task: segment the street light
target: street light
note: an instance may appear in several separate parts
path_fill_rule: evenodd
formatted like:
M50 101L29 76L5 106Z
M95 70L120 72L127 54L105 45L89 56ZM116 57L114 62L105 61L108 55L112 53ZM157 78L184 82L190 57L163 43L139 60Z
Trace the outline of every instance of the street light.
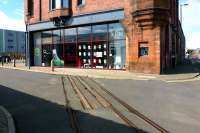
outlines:
M185 3L187 4L180 4L180 20L182 26L183 18L183 8L184 6L188 6L190 4Z
M28 69L30 69L30 49L29 51L30 45L29 47L30 43L30 37L29 24L29 17L27 14L26 19L27 23L26 24L26 65L28 65Z

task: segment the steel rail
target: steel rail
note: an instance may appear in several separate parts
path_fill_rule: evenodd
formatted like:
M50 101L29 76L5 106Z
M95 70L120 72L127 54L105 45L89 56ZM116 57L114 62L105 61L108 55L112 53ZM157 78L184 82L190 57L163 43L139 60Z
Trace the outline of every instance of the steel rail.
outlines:
M77 77L77 78L82 85L85 86L85 87L89 92L98 102L100 104L104 107L105 107L105 108L110 106L110 104L109 104L100 96L91 89L91 87L82 80L81 77Z
M70 82L72 87L79 97L82 104L83 106L84 104L83 108L84 106L84 109L92 109L92 107L89 102L88 100L82 93L78 87L77 83L73 80L71 76L67 76L67 77Z
M132 122L125 116L112 105L112 103L107 100L107 99L94 89L90 89L90 86L85 82L83 80L80 76L79 78L80 80L78 81L81 81L88 90L89 92L89 90L95 95L97 96L95 97L101 97L101 99L103 99L106 103L107 101L107 105L106 106L103 102L102 104L105 108L108 107L121 119L130 127L134 128L136 131L136 132L141 133L141 131L139 131L136 125ZM100 102L102 102L101 100ZM92 92L93 91L95 92ZM107 106L108 105L110 106Z
M63 92L64 92L65 100L66 104L65 102L66 105L65 105L67 113L68 111L69 117L70 124L75 133L80 133L80 127L78 123L76 113L70 106L70 102L68 98L67 93L65 86L64 77L63 76L61 77Z
M116 100L117 101L126 108L132 113L136 115L143 120L149 124L162 133L171 133L165 129L153 121L151 120L147 117L138 111L134 108L132 107L128 104L120 99L116 96L106 89L96 81L94 79L88 78L86 78L92 81L98 86L101 88L99 89L101 89Z

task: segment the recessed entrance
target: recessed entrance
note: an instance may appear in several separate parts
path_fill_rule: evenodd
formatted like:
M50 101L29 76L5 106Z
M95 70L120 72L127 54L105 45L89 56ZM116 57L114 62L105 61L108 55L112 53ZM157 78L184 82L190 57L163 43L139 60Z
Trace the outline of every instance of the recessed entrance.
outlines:
M64 51L63 57L64 55L64 62L66 67L76 67L77 65L77 54L76 50L77 52L76 45L77 44L71 43L67 43L69 44L64 44L64 49L63 53Z

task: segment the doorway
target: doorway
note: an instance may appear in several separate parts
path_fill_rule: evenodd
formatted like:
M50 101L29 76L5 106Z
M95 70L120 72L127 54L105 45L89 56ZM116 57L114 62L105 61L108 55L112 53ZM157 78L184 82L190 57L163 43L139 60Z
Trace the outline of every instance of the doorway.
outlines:
M68 67L76 67L77 65L77 54L76 50L77 52L76 43L66 43L68 44L64 44L64 58L65 66Z

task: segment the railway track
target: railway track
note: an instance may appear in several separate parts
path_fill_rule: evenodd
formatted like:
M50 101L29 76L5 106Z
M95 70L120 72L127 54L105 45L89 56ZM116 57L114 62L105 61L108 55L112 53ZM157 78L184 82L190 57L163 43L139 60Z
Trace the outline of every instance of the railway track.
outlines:
M77 120L76 111L71 108L70 101L68 97L67 91L65 87L66 86L64 80L65 80L64 77L61 77L62 84L65 97L65 101L66 105L65 105L67 113L68 112L70 124L71 127L75 133L80 133L80 127Z
M71 93L73 91L77 100L75 100L75 101L79 101L80 105L79 109L85 110L89 113L91 112L89 111L97 110L103 108L111 110L115 117L116 117L128 127L132 129L133 129L132 133L145 133L149 132L156 133L169 133L168 131L159 125L154 122L144 115L117 97L94 80L90 78L86 77L70 76L65 76L67 77L62 77L62 82L66 99L66 105L68 113L70 117L70 122L73 129L75 133L79 133L82 132L81 129L81 123L79 126L78 117L76 114L76 111L73 110L71 106L75 105L75 103L71 105L70 102L75 102L71 99L76 99L74 98L69 99L68 95L67 90L71 88ZM68 86L66 89L64 86ZM143 129L143 127L145 131L139 129ZM66 85L65 82L69 83ZM69 85L70 84L71 87L70 88Z

